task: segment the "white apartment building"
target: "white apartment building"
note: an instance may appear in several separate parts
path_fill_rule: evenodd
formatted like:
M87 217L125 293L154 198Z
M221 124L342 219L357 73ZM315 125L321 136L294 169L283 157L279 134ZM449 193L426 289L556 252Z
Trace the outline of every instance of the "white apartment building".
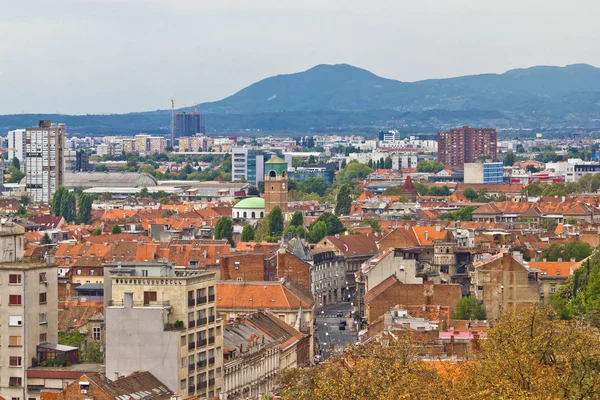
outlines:
M12 159L16 157L20 161L21 170L25 171L25 167L26 131L25 129L16 129L8 132L8 162L11 162Z
M50 202L55 192L59 187L64 186L64 171L65 167L64 156L64 140L66 132L66 128L65 124L54 124L47 120L40 120L37 128L26 128L25 172L26 170L26 191L32 198L36 202Z
M57 267L45 264L23 263L24 234L12 232L12 226L2 225L0 229L0 394L3 398L23 400L38 399L40 395L26 375L27 368L34 366L35 361L42 361L43 346L55 347L58 339Z
M416 154L412 153L377 152L369 152L367 153L351 153L348 158L349 161L355 160L362 164L368 164L370 160L374 163L382 158L385 159L389 157L392 159L392 169L399 170L406 168L417 168L419 158Z
M219 395L222 389L223 341L222 320L217 317L215 302L216 273L196 270L175 270L172 264L165 263L143 262L106 265L104 277L106 313L106 375L112 379L143 370L149 371L181 398L212 398Z

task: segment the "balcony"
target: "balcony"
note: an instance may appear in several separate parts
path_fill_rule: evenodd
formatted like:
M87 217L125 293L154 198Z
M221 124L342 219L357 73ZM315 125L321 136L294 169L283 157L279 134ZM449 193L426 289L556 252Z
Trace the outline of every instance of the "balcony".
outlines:
M194 342L190 342L188 345L188 350L193 350L195 348L195 344Z
M207 345L207 340L205 339L201 339L197 341L198 348L199 347L203 347Z
M188 369L190 372L195 370L196 365L194 363L190 363L192 364L189 364Z
M215 362L215 358L213 357L211 358L209 358L208 361L209 365L213 365Z
M188 299L188 307L192 307L195 306L195 300L193 299Z
M207 366L207 360L201 360L197 362L197 367L199 368L203 368Z
M200 326L206 325L207 323L207 318L205 317L201 318L200 317L197 321L197 325Z
M189 322L188 320L188 328L192 328L195 327L196 324L194 320L190 320Z
M214 386L215 382L215 379L213 378L211 379L209 379L208 382L209 386Z
M193 385L189 385L188 388L188 394L192 394L195 393L195 386Z
M210 302L214 302L215 300L215 295L213 294L208 296L208 301Z
M197 386L198 390L201 390L206 389L207 385L207 383L205 380L204 382L200 382Z
M216 316L212 315L208 317L208 321L209 323L213 323L215 321L215 317Z
M208 342L210 344L214 344L215 342L215 337L213 336L214 337L209 337Z
M197 304L205 304L207 301L207 297L205 296L201 297L198 297L197 300Z

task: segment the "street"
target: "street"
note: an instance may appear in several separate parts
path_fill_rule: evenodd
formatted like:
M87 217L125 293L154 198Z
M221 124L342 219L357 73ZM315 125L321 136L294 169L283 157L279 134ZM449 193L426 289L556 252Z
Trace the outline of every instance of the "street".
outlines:
M322 307L318 307L315 311L316 316L315 339L316 339L315 348L322 351L321 355L326 359L336 353L341 352L346 344L356 341L357 333L353 330L355 326L353 321L350 317L351 307L351 303L347 302L339 302L341 303L332 304ZM341 320L346 320L346 330L339 330L339 324ZM337 312L343 312L344 317L337 317Z

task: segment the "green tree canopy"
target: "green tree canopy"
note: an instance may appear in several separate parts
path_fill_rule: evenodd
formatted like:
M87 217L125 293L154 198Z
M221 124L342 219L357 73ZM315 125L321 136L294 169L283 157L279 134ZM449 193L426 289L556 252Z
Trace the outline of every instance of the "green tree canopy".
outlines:
M478 195L476 191L472 188L469 187L463 190L463 195L469 200L473 201L473 200L477 199Z
M580 241L573 241L560 245L556 244L552 244L542 251L541 257L549 261L558 261L559 258L565 261L569 261L574 258L577 262L586 258L592 254L593 248L587 243Z
M92 236L98 236L102 235L102 231L101 228L97 228L93 231Z
M225 216L220 217L215 225L214 234L214 238L218 240L221 239L228 239L231 245L234 245L233 238L233 222L230 217Z
M297 189L305 193L315 193L319 195L319 196L323 196L328 187L328 185L324 178L316 177L311 177L299 183Z
M478 208L475 206L468 206L459 210L442 214L439 219L454 221L472 221L472 213Z
M417 170L418 172L427 173L437 173L444 169L444 165L441 163L435 160L430 161L425 160L420 162L417 165Z
M378 220L377 220L373 218L368 218L364 220L364 222L365 224L371 226L373 232L381 232L381 228L379 223Z
M342 184L347 182L348 184L365 179L367 175L374 171L366 165L365 165L353 160L346 165L344 169L340 170L336 176L336 181Z
M468 296L469 297L462 297L457 304L455 311L452 316L453 319L458 320L486 320L486 313L484 308L480 302L476 298Z
M327 226L324 221L315 221L310 227L308 232L307 237L310 243L317 243L321 240L326 236L327 236L328 232Z
M339 218L333 214L329 212L324 212L312 223L308 230L312 229L312 226L318 222L324 222L326 228L326 236L338 234L343 232L346 230Z
M516 161L516 157L514 152L510 151L504 155L504 159L503 162L504 166L513 166Z
M339 189L336 199L335 214L339 216L342 215L349 215L352 203L351 194L352 190L349 184L342 184Z
M40 242L40 244L45 245L52 244L52 240L47 232L45 232Z
M116 223L112 226L111 230L111 234L118 234L122 233L122 231L121 227L117 224Z
M108 166L107 168L106 164L99 164L93 169L97 172L107 172L108 170Z
M92 216L92 199L90 195L85 193L83 193L79 196L78 203L77 222L81 224L86 224L90 223Z
M13 159L11 161L11 166L15 167L16 169L20 169L20 162L18 158L17 157L13 157Z
M294 227L300 226L304 226L304 220L303 215L301 211L295 211L290 222L290 226L296 226Z
M284 230L284 221L283 214L279 206L274 206L267 218L269 235L274 237L278 237L282 235Z
M10 176L7 183L17 183L21 181L25 176L25 173L20 170L12 165L8 167L6 171Z
M244 227L241 234L241 241L246 242L254 241L255 239L255 231L252 225L248 224L244 226Z

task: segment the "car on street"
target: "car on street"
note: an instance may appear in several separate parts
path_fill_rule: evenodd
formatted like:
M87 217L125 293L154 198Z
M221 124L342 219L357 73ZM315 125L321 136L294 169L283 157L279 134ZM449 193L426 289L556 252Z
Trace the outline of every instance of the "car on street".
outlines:
M343 316L343 312L342 311L338 311L337 313L337 317L342 317Z
M346 330L346 324L344 323L340 323L339 326L339 330Z

